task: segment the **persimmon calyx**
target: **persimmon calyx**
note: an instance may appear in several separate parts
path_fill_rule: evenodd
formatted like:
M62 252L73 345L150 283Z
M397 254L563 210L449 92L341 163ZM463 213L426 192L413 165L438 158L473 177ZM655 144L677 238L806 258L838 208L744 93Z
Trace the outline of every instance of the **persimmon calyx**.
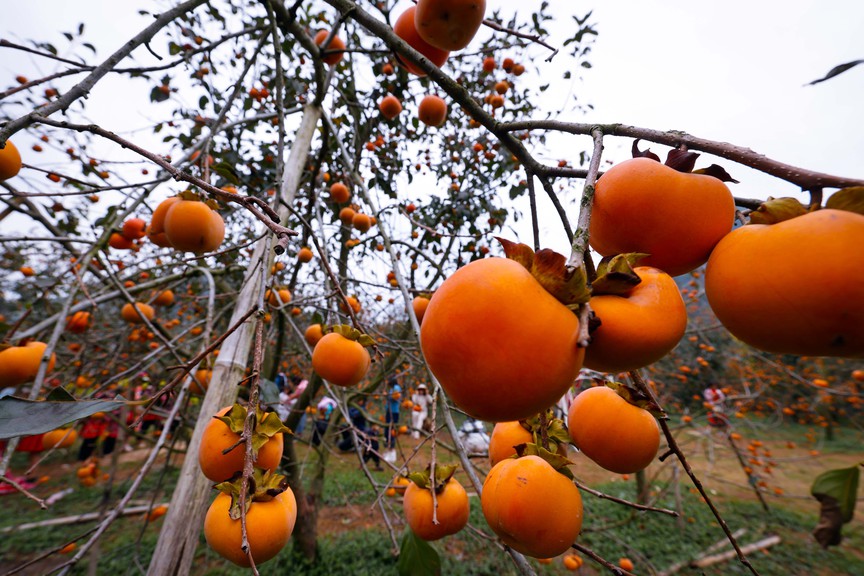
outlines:
M216 211L220 206L216 200L208 198L206 198L200 194L192 190L187 189L176 195L182 200L189 201L197 201L204 202L212 210Z
M278 433L291 433L291 429L284 425L275 412L264 412L259 407L252 433L252 445L256 455L259 449ZM243 433L247 413L247 408L236 402L229 412L222 416L216 416L216 418L226 424L233 433L238 434Z
M325 334L332 332L337 333L349 340L356 341L364 347L374 346L375 342L372 337L347 324L330 326L324 330Z
M458 469L458 465L445 465L447 466L436 465L435 470L435 490L436 494L440 494ZM406 477L422 489L431 490L431 474L430 476L431 465L427 469L421 472L415 472L411 473Z
M558 450L559 446L566 446L569 442L569 435L563 420L554 417L554 413L551 409L545 410L545 434L550 450L554 452ZM539 446L543 445L544 428L543 420L539 414L519 423L531 433L535 444Z
M527 245L510 241L500 237L495 237L501 244L507 258L515 261L523 265L544 289L565 306L572 307L587 303L590 299L590 291L588 285L587 274L584 265L573 269L568 269L566 265L567 259L562 255L550 249L543 249L535 252Z
M269 470L265 470L255 467L248 484L247 495L245 505L247 514L252 502L263 502L270 501L288 488L288 481L286 477ZM230 496L231 502L229 509L229 517L233 520L239 520L241 516L240 497L242 489L242 474L237 473L234 479L216 484L214 488Z
M750 217L749 224L760 224L767 225L774 224L795 218L803 215L807 213L807 208L796 199L791 197L777 198L769 197L767 201L763 202L758 208L750 213Z
M634 272L634 267L638 261L650 255L645 253L626 253L603 258L597 266L597 276L592 283L591 290L592 295L627 295L641 282L641 278Z
M658 418L664 418L666 414L651 398L636 388L629 386L619 382L610 382L605 385L613 390L623 399L630 404L647 411Z
M695 163L700 154L689 150L683 144L678 147L671 149L664 164L669 167L680 172L706 175L711 176L725 182L739 183L724 168L716 164L713 164L705 168L695 169ZM633 158L645 157L660 162L660 157L649 149L640 150L638 146L640 139L635 139L631 147L631 154Z
M850 187L839 190L830 196L826 203L825 208L847 211L859 214L864 216L864 187L860 186Z
M524 443L514 447L516 451L516 455L512 458L520 458L526 456L538 456L549 464L558 472L570 479L574 479L574 476L569 467L575 463L564 456L555 452L551 452L540 445L533 443Z

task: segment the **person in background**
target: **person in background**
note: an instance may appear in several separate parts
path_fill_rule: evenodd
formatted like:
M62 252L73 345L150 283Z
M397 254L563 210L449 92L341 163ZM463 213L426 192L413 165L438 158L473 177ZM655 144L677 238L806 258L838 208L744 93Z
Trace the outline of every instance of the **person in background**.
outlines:
M719 427L727 426L728 422L724 412L724 404L726 396L716 383L711 383L703 392L704 404L708 411L708 422L710 426Z
M356 404L349 407L350 426L346 425L343 430L341 439L337 446L341 451L346 452L354 450L354 433L363 447L363 458L364 462L372 461L377 472L382 470L378 454L379 444L377 437L377 432L374 427L369 428L365 413L365 398L361 396L356 400Z
M386 433L385 444L389 452L385 453L385 460L390 461L395 461L395 443L396 431L399 420L399 412L402 389L395 377L391 377L388 381L387 386L387 394L385 400L385 415Z
M428 391L426 384L420 384L412 396L413 407L412 418L412 438L417 439L420 437L420 431L424 428L424 424L429 415L429 407L431 406L432 398Z
M334 399L327 396L323 396L317 405L317 410L312 439L312 446L318 446L323 439L329 425L330 416L337 405Z
M292 389L285 399L284 403L288 408L289 412L293 411L298 399L306 389L308 385L308 380L302 379L296 376L292 376L290 379ZM306 416L305 411L301 416L294 432L295 436L300 436L305 428Z

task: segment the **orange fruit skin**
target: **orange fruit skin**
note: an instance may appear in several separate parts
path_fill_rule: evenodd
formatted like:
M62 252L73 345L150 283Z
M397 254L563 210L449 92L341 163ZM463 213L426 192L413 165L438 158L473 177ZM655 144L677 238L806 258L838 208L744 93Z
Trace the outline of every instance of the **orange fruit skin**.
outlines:
M0 181L6 180L17 175L22 167L22 160L19 151L11 141L7 140L4 148L0 149Z
M352 224L355 229L362 233L367 232L371 227L371 220L369 216L358 212L353 216L352 220Z
M501 422L496 423L490 436L489 449L489 456L492 466L496 465L499 462L516 454L515 446L525 443L529 443L533 442L533 435L527 430L517 421Z
M846 211L823 209L773 225L749 225L736 229L717 245L706 268L705 287L709 303L719 320L734 336L752 346L768 352L814 356L864 357L864 268L853 254L864 245L864 216Z
M449 51L434 47L423 39L418 32L415 22L415 16L416 6L412 5L403 12L399 17L393 27L395 34L438 67L442 66L449 56ZM421 77L427 75L421 69L405 61L397 53L397 61L411 73Z
M349 226L353 226L353 219L356 214L355 210L350 207L343 207L340 211L338 216L340 220L344 225Z
M432 494L430 490L421 488L412 482L405 488L403 502L406 520L413 532L422 539L428 541L433 541L458 532L465 527L468 521L470 509L468 496L463 486L456 479L452 478L447 483L441 493L436 495L437 505L437 525L433 523L433 505Z
M160 292L154 300L153 303L159 306L168 306L172 305L175 299L175 296L172 290L168 289Z
M234 445L239 439L239 435L235 433L223 422L213 417L208 424L203 434L199 451L199 464L202 471L207 478L215 482L221 482L229 479L236 473L242 471L245 454L245 444L241 444L226 454L221 452ZM283 440L282 433L277 433L259 449L257 457L254 463L256 467L268 470L276 469L281 460L283 449ZM222 416L228 413L232 407L225 407L218 412L216 416Z
M350 199L351 195L349 190L346 185L340 182L338 182L333 184L330 188L331 199L337 203L342 203L346 202Z
M77 432L73 429L64 429L60 428L48 432L44 434L42 439L43 447L45 450L53 448L66 448L74 444L78 437Z
M430 301L427 297L417 296L412 301L412 307L419 323L423 324L422 323L424 317Z
M634 158L615 165L597 181L589 233L589 244L603 256L634 252L647 253L651 255L640 261L641 265L656 267L673 276L684 274L706 262L714 246L732 229L735 211L733 196L726 185L717 178L699 174L682 173L648 158Z
M518 459L505 459L494 466L486 477L481 497L481 505L484 516L490 527L506 545L523 554L537 558L547 558L554 557L568 550L581 531L583 511L581 496L573 482L558 472L544 460L536 456L526 456Z
M599 295L591 298L590 305L602 324L591 334L592 340L586 351L584 366L596 371L614 373L633 370L652 364L670 352L678 343L685 333L687 322L686 306L675 281L667 274L659 269L648 267L636 267L635 271L642 281L625 296L611 295Z
M306 247L302 247L298 252L298 260L303 263L308 263L314 258L314 254L311 249Z
M146 235L146 230L147 224L142 218L133 218L124 222L122 226L122 236L131 241L142 238Z
M584 350L577 346L579 323L575 315L546 291L521 264L505 258L487 258L472 262L458 270L444 282L431 298L421 326L421 346L428 365L454 403L473 417L493 422L525 419L554 404L572 384L582 365Z
M324 379L335 385L346 387L354 386L361 381L368 371L371 361L368 351L356 341L350 340L337 333L330 333L323 336L315 346L312 355L312 361L313 369Z
M167 247L171 246L165 234L165 230L164 225L165 217L168 211L173 205L181 200L179 197L175 196L166 199L161 202L154 211L147 231L147 235L149 240L158 246Z
M267 290L264 297L270 306L275 307L280 307L281 305L285 305L291 302L292 298L291 292L287 289L283 288L275 291Z
M634 569L634 565L632 561L627 558L620 558L619 561L619 567L631 573Z
M485 14L486 0L418 0L415 15L415 25L419 35L429 44L442 50L454 51L463 49L469 44L481 26Z
M384 117L389 120L393 119L401 113L403 108L401 103L396 97L391 94L387 94L379 103L379 110Z
M306 341L309 345L313 347L320 341L323 336L323 330L321 324L316 323L309 326L304 333L304 337Z
M128 239L121 234L116 232L110 234L109 239L109 246L115 249L124 250L132 249L134 245L132 241Z
M90 313L85 311L78 311L71 315L67 320L66 330L75 334L80 334L84 332L89 328L90 322Z
M337 34L331 41L327 48L327 51L335 50L341 52L336 52L330 53L323 57L323 61L327 64L332 66L338 63L344 57L344 52L339 51L345 49L345 43ZM314 38L315 45L321 46L329 34L329 31L325 30L320 30Z
M630 404L607 386L599 386L582 391L576 396L568 412L568 429L570 438L582 453L604 469L621 474L634 473L647 467L657 455L660 442L660 431L656 420L648 411Z
M268 501L253 502L246 515L247 533L250 550L256 565L266 562L276 556L286 544L293 531L296 520L297 507L295 498L290 488ZM222 556L238 566L250 567L248 559L241 548L242 536L240 519L232 520L229 516L231 497L221 492L208 509L204 522L204 535L209 546Z
M440 97L433 95L427 95L421 101L418 107L418 118L425 124L434 127L438 127L442 125L446 119L448 108L446 102Z
M212 370L206 369L200 369L195 372L194 378L189 386L189 393L197 395L203 395L209 387L209 383L212 377Z
M216 250L222 243L225 233L225 227L223 218L203 202L182 200L171 205L166 214L164 221L165 233L168 241L175 249L186 252L202 253Z
M144 322L142 316L147 318L148 320L152 320L155 316L155 310L150 305L136 301L134 309L131 303L126 303L121 310L121 318L128 323L136 324Z
M48 344L32 341L23 346L13 346L0 352L0 381L5 385L14 386L34 379L38 372L39 366ZM56 356L52 353L47 369L46 374L53 370L55 364Z

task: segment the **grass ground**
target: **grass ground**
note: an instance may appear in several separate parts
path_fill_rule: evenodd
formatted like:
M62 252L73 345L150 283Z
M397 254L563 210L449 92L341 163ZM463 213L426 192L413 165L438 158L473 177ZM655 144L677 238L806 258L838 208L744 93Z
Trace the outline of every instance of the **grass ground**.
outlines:
M765 513L725 437L696 427L681 427L676 433L694 468L732 530L746 529L740 543L747 544L777 534L782 543L751 555L752 562L762 575L864 575L864 525L860 508L855 519L844 527L844 543L827 551L820 548L809 535L818 517L818 505L809 495L809 484L820 471L854 464L862 460L862 436L848 429L838 429L833 443L823 443L820 431L793 425L775 428L755 427L739 430L743 438L736 442L745 457L760 462L751 466L767 484L765 495L769 509ZM647 472L653 506L682 510L680 520L663 514L640 512L584 493L585 520L580 542L611 561L626 556L634 561L636 574L653 574L690 559L724 537L719 525L679 468L678 500L671 463L653 465ZM393 547L375 503L377 498L352 455L333 454L330 458L319 525L320 557L315 565L307 565L293 557L289 548L261 569L262 574L322 575L345 574L372 576L397 573ZM75 489L45 512L19 495L1 496L0 530L29 522L99 510L104 487L83 488L78 485L71 453L52 456L38 471L51 477L33 491L43 498L69 486ZM454 575L517 574L510 561L486 535L490 533L481 514L478 500L472 497L471 528L433 544L442 556L442 574ZM149 524L141 515L122 518L108 531L97 552L99 574L122 575L142 574L158 537L161 519ZM83 523L0 534L0 574L87 531L94 523ZM581 481L607 494L634 501L636 480L602 471L577 453L573 470ZM176 477L176 468L167 468L163 477L153 473L138 492L139 502L166 501ZM211 553L202 539L193 573L211 575L248 574ZM678 574L726 575L750 573L735 559L702 569L684 568ZM137 466L140 454L124 454L116 494L124 489ZM399 500L384 496L383 503L395 525L397 540L402 529ZM19 574L45 574L67 557L56 555ZM566 574L560 558L545 566L531 560L539 574ZM429 454L421 450L411 468L421 468ZM603 573L587 561L580 574L589 575ZM383 485L390 477L389 472L373 473ZM86 574L86 562L73 573ZM409 454L413 444L407 439L403 446ZM748 451L754 440L763 444ZM21 469L23 459L12 462Z

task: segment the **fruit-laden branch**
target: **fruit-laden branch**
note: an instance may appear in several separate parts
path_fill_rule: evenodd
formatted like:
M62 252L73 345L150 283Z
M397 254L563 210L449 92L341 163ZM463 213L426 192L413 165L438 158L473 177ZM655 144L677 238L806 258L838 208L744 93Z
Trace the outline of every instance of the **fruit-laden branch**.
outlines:
M550 120L532 120L506 123L498 126L500 131L509 132L542 129L558 131L580 135L591 135L595 129L600 129L605 135L638 138L673 147L684 145L688 148L698 150L722 157L771 175L796 185L807 191L823 188L842 188L856 186L864 186L864 180L841 177L813 171L790 165L771 159L750 149L728 143L714 141L690 135L680 131L662 131L620 124L600 124L574 123Z
M502 129L502 124L484 110L482 106L465 87L459 84L398 36L388 24L375 18L351 0L324 0L329 4L348 17L352 18L371 33L376 36L401 57L420 69L457 103L464 109L466 113L493 134L516 158L530 172L540 177L549 198L561 218L569 238L573 235L566 220L565 211L546 176L549 167L539 163L510 131Z
M88 76L59 98L23 116L8 122L0 131L0 144L5 145L6 140L13 134L31 125L41 118L48 116L58 111L65 110L74 102L79 99L87 96L94 85L135 49L151 40L161 29L170 24L178 17L204 4L206 0L189 0L161 14L145 29L122 46L91 72Z
M233 202L242 206L264 224L279 240L274 249L277 254L281 254L285 251L289 237L298 233L280 224L278 215L267 205L255 197L229 193L175 167L169 162L158 155L148 151L117 135L96 125L84 125L76 124L39 117L34 121L60 128L83 132L89 132L110 140L150 160L168 172L177 181L185 181L203 190L225 202Z
M628 571L607 561L592 550L581 544L577 543L573 543L570 547L584 554L596 562L602 565L617 576L636 576Z
M280 2L272 2L268 0L261 0L273 10L278 25L283 34L294 36L297 40L312 56L316 83L314 105L320 105L323 101L329 84L320 51L315 43L303 27L296 22L296 12L297 4L289 10Z
M555 57L560 50L546 43L539 35L530 34L507 28L495 21L488 19L484 19L482 24L494 30L505 33L508 35L528 40L541 45L552 51L552 53L544 61L549 62Z

